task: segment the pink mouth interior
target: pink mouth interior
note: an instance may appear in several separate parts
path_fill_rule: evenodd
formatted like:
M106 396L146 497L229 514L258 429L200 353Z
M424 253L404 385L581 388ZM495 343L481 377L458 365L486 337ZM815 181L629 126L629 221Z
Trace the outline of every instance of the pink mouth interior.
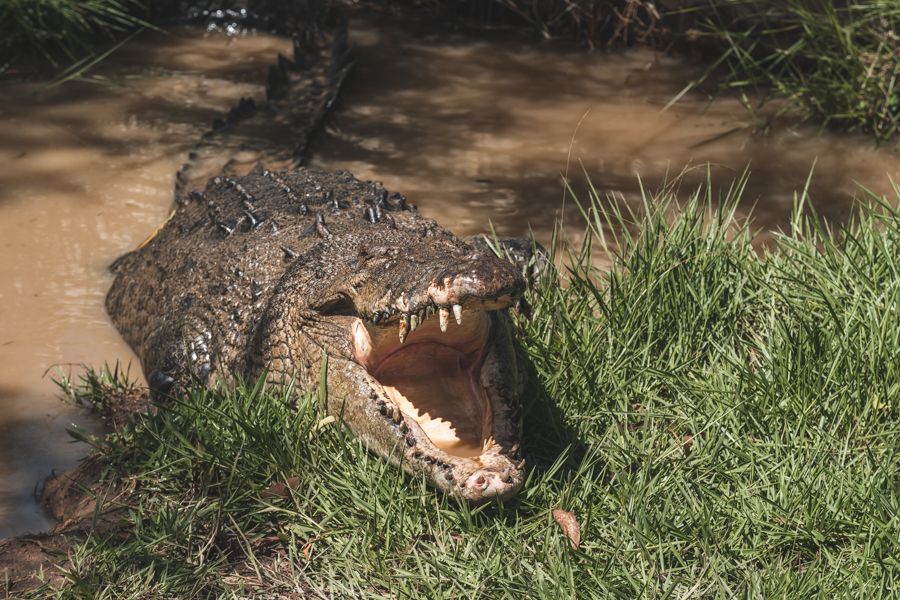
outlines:
M401 344L395 326L376 327L373 332L360 323L357 329L356 341L357 357L381 385L389 400L399 406L405 416L417 422L433 444L448 454L468 458L480 456L491 438L492 418L490 402L478 380L489 333L489 320L483 312L466 312L461 326L451 321L446 332L441 332L435 318L428 319Z

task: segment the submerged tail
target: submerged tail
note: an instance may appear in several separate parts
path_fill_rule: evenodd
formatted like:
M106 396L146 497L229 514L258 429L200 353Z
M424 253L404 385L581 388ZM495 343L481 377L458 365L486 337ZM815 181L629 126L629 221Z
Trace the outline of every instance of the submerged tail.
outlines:
M175 209L182 205L191 192L202 190L210 178L219 175L233 177L247 174L254 166L260 163L271 169L293 168L302 164L311 138L327 116L351 67L347 37L347 23L345 15L330 7L326 11L317 3L290 2L278 5L282 11L290 9L290 14L277 14L280 22L271 28L282 33L290 33L293 38L293 59L279 55L277 63L270 68L267 81L265 102L259 106L250 98L243 98L201 138L177 173L175 187ZM136 252L129 252L116 259L109 267L112 272L128 269Z
M331 10L328 17L306 20L293 35L293 59L279 55L277 63L270 68L266 88L266 101L259 106L250 98L244 98L221 119L217 119L211 131L204 135L177 173L175 188L176 203L180 203L193 191L202 189L209 178L218 175L237 176L247 174L258 162L271 169L293 168L302 164L311 137L322 124L333 103L350 68L346 17L341 13Z

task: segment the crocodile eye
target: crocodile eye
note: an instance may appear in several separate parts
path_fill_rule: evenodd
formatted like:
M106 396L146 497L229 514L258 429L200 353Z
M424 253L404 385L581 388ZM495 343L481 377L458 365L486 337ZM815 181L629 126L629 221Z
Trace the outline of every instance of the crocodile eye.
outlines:
M316 308L317 312L322 315L329 316L348 316L359 317L356 307L351 298L342 294Z

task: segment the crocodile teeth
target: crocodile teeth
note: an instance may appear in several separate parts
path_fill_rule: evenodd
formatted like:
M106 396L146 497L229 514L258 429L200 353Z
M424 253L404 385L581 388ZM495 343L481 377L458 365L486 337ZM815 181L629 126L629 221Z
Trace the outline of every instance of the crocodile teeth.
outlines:
M462 306L458 304L454 304L452 308L453 310L454 317L458 325L461 325L462 319Z
M411 332L416 330L419 324L420 320L418 314L414 314L406 318L409 320L409 331Z
M408 332L410 328L410 319L409 315L407 315L399 321L399 336L401 344L404 343Z
M444 307L439 307L439 319L440 327L441 331L445 333L448 327L450 310Z

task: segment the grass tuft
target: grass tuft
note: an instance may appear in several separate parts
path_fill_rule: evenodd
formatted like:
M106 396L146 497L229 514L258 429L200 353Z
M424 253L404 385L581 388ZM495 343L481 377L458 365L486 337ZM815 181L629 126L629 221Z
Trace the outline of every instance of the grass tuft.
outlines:
M786 99L788 106L823 124L865 131L882 142L896 137L900 130L900 5L894 0L852 0L840 3L803 0L707 0L698 6L681 12L694 14L705 27L705 35L725 52L715 64L724 66L726 87Z

